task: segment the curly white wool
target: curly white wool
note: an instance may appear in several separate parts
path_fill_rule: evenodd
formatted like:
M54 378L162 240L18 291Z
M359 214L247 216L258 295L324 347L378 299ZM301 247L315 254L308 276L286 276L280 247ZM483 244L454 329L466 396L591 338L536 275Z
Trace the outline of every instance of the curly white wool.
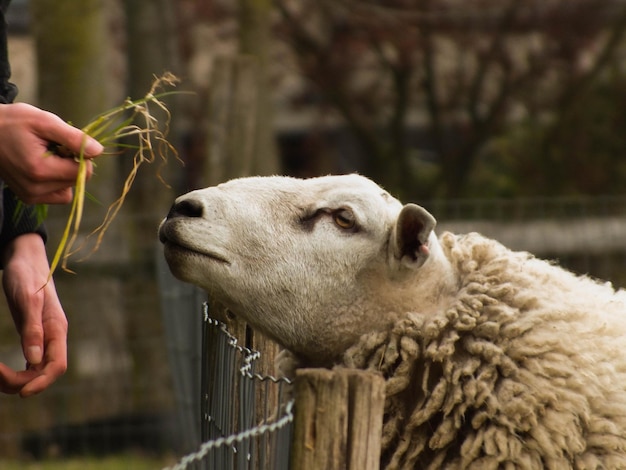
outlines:
M420 315L419 311L408 313L388 331L363 336L343 357L346 366L381 370L388 379L383 451L386 468L567 469L626 468L626 360L623 353L626 345L626 310L622 291L616 293L608 284L578 276L524 253L515 253L477 234L457 236L447 233L441 237L441 245L458 274L459 290L449 306L431 315Z

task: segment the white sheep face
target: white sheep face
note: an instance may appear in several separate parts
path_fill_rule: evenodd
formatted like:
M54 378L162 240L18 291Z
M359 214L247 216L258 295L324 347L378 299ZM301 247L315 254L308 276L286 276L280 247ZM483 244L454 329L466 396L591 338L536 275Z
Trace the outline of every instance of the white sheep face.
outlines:
M420 276L426 288L436 278L428 267L440 253L433 230L435 221L424 209L414 205L404 206L369 179L356 175L345 175L305 179L282 177L258 177L237 179L217 186L191 192L178 198L159 229L167 263L176 277L199 286L232 311L297 354L321 362L332 360L364 333L387 326L416 302L415 283Z

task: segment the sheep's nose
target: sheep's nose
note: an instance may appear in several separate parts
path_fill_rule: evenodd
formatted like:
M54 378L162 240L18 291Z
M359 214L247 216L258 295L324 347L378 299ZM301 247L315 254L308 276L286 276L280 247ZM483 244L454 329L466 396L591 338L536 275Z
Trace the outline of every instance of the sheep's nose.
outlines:
M197 218L202 217L203 213L203 206L201 202L195 199L183 199L172 206L167 216L168 219L179 217L190 217Z

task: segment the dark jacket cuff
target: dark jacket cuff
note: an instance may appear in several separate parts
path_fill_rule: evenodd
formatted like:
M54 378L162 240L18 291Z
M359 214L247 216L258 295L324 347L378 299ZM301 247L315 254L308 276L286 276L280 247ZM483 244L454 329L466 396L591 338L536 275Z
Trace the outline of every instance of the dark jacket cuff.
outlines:
M3 213L2 228L0 234L0 249L4 250L8 243L18 236L28 233L38 233L46 243L47 239L47 233L42 220L39 220L34 206L21 203L15 195L8 187L3 188Z

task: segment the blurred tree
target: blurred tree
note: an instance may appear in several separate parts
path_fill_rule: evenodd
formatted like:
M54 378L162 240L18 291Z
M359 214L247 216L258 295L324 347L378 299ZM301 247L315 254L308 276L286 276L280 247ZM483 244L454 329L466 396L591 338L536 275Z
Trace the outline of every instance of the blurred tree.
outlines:
M86 125L93 117L114 105L108 84L108 71L109 43L107 39L107 19L103 2L99 0L87 0L77 3L70 0L31 0L30 5L32 16L32 31L35 38L36 48L38 88L38 105L57 114L65 120L79 127ZM116 166L110 161L102 160L98 166L99 178L92 181L89 191L97 199L101 201L110 200L114 193L111 183L116 177Z
M256 115L256 140L254 144L255 152L252 168L252 174L266 175L279 173L279 165L276 144L274 139L272 99L269 78L269 69L270 63L269 56L271 48L271 22L272 0L239 0L239 52L245 56L250 56L255 59L256 67L255 73L256 77L257 96Z
M126 19L127 49L127 71L128 97L139 98L146 94L155 78L167 71L178 73L181 68L180 64L175 5L173 0L124 0ZM160 167L161 162L157 162L149 167L143 167L137 176L133 190L129 195L128 208L133 214L150 214L157 210L164 211L172 202L175 190L165 187L164 180L179 192L178 183L182 170L179 162L175 161L174 154L169 156L167 169ZM145 238L154 235L155 221L150 217L141 218L133 217L134 231L129 230L133 247L131 251L138 260L150 259L152 254L142 253L146 245ZM173 118L168 139L178 148L179 137L177 124L179 120ZM179 97L174 95L164 99L172 116L176 116ZM130 159L119 159L122 174L127 175L133 165ZM156 108L155 116L162 124L168 117ZM159 91L173 91L169 89Z
M124 209L129 216L124 227L124 238L129 245L131 262L136 268L137 273L128 279L123 288L126 301L127 342L133 356L134 378L138 383L149 380L162 384L164 389L171 379L168 369L161 366L167 358L162 348L157 352L143 349L137 339L147 334L157 337L163 334L160 316L153 314L160 309L159 287L155 277L155 260L154 243L158 224L181 189L179 185L183 168L173 153L168 153L166 166L159 161L141 167L129 194ZM176 0L123 0L126 17L127 71L128 96L135 98L143 97L149 90L155 78L168 71L179 75L180 66L176 6ZM179 124L181 120L177 113L182 95L175 95L163 99L172 117L168 139L177 149L180 143ZM122 174L127 175L132 167L131 155L127 154L128 158L118 159ZM151 110L162 128L168 118L167 114L151 106ZM155 402L165 399L156 395L147 400L140 396L133 397L138 403ZM142 308L142 300L136 295L139 291L151 299L151 306ZM137 387L132 390L139 394L141 390ZM169 89L160 91L174 91Z
M626 161L623 157L626 152L626 140L623 130L626 126L626 74L616 66L609 74L576 99L565 115L547 122L527 119L516 125L504 135L493 140L481 157L481 165L477 165L469 186L471 193L477 196L493 196L575 195L579 194L592 195L623 194L626 177Z
M315 87L308 92L319 97L325 106L338 112L360 144L367 162L366 171L403 197L420 198L437 196L458 197L467 194L469 178L484 161L479 159L487 144L510 129L511 124L522 119L551 125L542 140L544 148L552 148L581 98L611 62L625 32L626 12L621 2L588 0L530 0L523 2L515 0L425 0L421 2L390 0L385 2L345 0L312 0L297 2L276 0L282 16L281 32L297 55L300 69ZM430 164L420 157L415 140L415 129L427 130L419 145L430 157Z
M88 123L93 116L111 106L110 97L106 96L106 67L107 47L103 1L99 0L85 0L78 3L70 0L30 0L33 20L33 33L36 39L39 98L39 105L56 113L80 127Z

